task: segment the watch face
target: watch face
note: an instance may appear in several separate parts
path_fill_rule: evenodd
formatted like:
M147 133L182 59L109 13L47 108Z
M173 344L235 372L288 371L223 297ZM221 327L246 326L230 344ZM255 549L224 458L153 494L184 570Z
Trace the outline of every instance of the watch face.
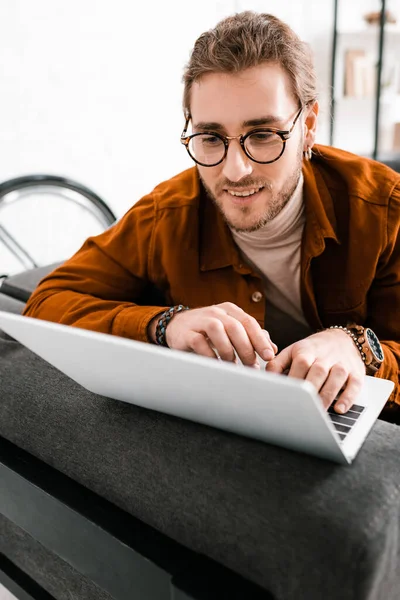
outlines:
M384 358L383 351L379 341L377 337L373 331L371 329L367 328L365 331L366 337L375 358L380 362L382 362Z

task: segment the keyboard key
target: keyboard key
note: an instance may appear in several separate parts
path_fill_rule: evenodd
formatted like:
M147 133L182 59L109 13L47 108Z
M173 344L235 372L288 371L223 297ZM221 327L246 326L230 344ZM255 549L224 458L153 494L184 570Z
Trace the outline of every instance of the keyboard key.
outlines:
M328 414L340 438L341 442L346 438L348 434L356 423L361 414L366 407L358 405L353 405L350 410L343 415L335 412L333 403L328 409Z
M336 423L333 423L335 428L338 432L347 433L351 430L351 427L348 427L348 426Z
M364 411L365 407L363 406L354 404L351 408L351 410L358 413L362 413Z
M361 413L350 410L342 415L340 415L341 416L349 418L356 420L359 418ZM338 415L340 414L335 412L332 406L328 408L328 413L332 418L332 415L336 415L340 416Z
M356 418L348 417L346 413L346 415L340 415L336 413L331 413L330 415L331 421L337 423L341 423L350 427L352 427L356 421Z
M359 412L357 412L350 410L345 413L346 415L347 416L355 419L356 420L360 417L361 413Z

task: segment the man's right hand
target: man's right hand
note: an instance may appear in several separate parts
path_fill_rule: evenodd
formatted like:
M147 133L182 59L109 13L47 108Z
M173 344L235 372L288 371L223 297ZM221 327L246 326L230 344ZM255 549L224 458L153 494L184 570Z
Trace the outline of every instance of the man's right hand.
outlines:
M270 339L268 332L262 329L256 320L233 303L227 302L213 306L183 311L175 315L167 326L166 333L167 344L171 348L194 353L213 358L219 356L222 360L230 362L238 362L235 353L244 365L258 368L259 364L255 352L265 361L272 360L277 352L277 347ZM150 325L150 336L154 342L155 323L160 317L156 317Z

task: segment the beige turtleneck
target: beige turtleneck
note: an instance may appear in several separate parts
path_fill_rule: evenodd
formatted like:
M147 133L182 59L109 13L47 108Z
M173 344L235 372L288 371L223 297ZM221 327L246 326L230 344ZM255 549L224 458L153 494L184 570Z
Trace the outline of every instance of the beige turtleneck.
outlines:
M301 176L297 187L291 199L277 216L260 229L254 232L231 232L245 259L260 275L263 281L266 300L266 310L265 327L280 350L294 342L311 334L312 332L304 316L301 304L300 287L300 276L301 242L305 220L303 196L303 176Z

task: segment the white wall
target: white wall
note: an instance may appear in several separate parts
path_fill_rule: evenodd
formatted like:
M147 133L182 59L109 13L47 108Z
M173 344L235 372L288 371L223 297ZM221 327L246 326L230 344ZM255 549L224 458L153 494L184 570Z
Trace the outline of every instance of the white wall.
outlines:
M0 181L23 174L42 172L65 175L91 187L106 200L119 216L158 183L192 164L179 140L183 122L181 107L182 71L196 37L226 15L236 11L251 9L273 13L287 21L303 39L310 42L315 51L321 98L320 142L327 143L329 127L329 95L333 0L172 0L148 0L143 2L127 0L33 0L1 0L0 74L1 88L0 133ZM355 4L364 5L363 0L356 0Z
M318 36L318 23L310 24L303 10L305 1L226 1L150 0L142 3L125 0L68 0L1 0L0 17L3 26L0 41L1 66L0 155L0 180L33 172L47 172L69 176L92 187L109 202L119 215L157 183L191 164L179 140L183 119L181 109L182 71L194 41L201 32L213 26L218 19L236 10L247 8L267 10L285 19L302 35L312 39ZM330 0L314 1L318 19L329 13L320 4L331 5ZM329 36L329 17L324 24L325 38ZM321 75L327 73L328 65L324 65ZM156 133L159 137L156 146L153 142Z

